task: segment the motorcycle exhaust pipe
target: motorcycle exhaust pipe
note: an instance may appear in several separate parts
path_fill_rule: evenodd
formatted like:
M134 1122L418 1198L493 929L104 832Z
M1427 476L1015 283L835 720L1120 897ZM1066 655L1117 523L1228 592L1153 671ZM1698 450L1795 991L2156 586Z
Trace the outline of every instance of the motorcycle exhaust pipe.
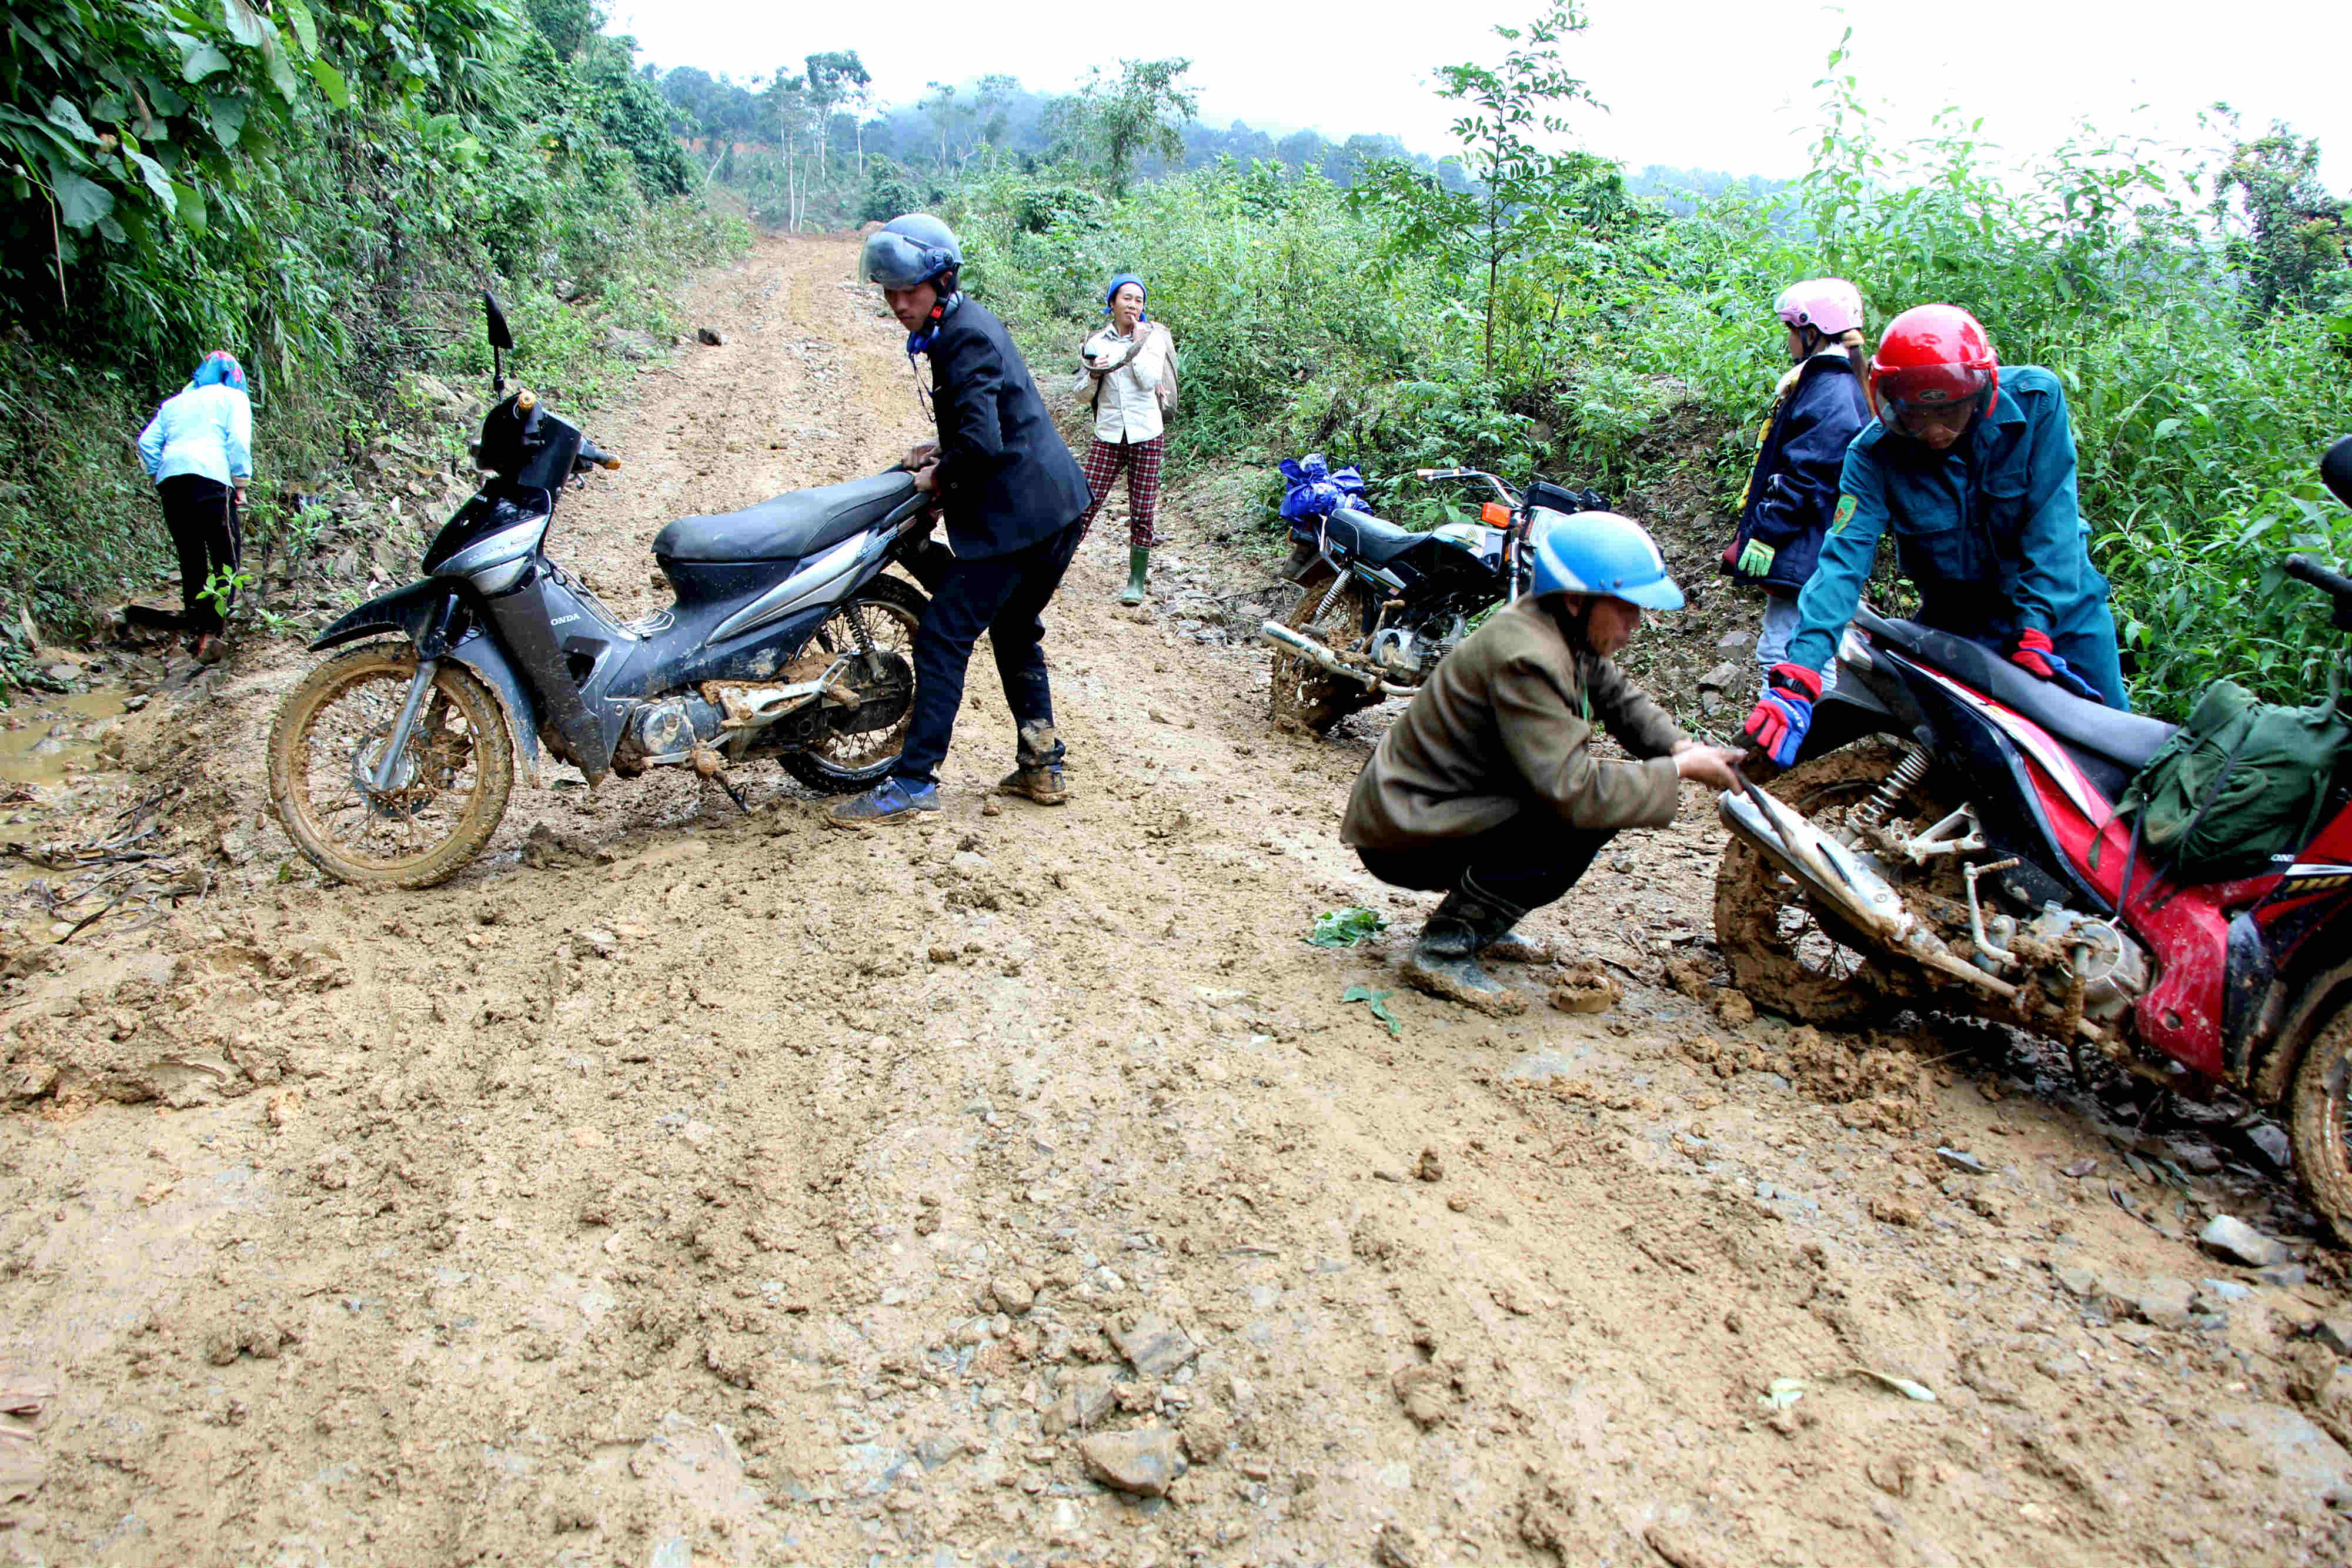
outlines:
M1723 792L1717 812L1726 828L1763 855L1859 934L1939 973L1968 983L2003 1000L2015 1001L2019 988L1971 965L1955 954L1909 910L1898 892L1852 851L1823 835L1801 815L1743 779L1744 793Z
M1278 621L1269 619L1261 622L1261 635L1263 640L1275 646L1306 658L1328 673L1355 681L1368 687L1384 685L1378 676L1368 674L1343 663L1332 650Z

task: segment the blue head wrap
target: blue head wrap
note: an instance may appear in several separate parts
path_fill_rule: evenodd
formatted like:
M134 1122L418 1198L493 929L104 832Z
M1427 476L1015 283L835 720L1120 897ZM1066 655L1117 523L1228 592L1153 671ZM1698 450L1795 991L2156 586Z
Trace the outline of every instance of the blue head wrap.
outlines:
M243 392L247 387L246 376L237 360L228 352L216 350L207 355L191 376L191 384L198 387L214 384L223 384Z
M1132 283L1148 299L1148 288L1140 277L1131 273L1121 273L1111 279L1104 296L1106 315L1109 313L1114 299L1120 287ZM1148 311L1139 314L1139 319L1148 319Z

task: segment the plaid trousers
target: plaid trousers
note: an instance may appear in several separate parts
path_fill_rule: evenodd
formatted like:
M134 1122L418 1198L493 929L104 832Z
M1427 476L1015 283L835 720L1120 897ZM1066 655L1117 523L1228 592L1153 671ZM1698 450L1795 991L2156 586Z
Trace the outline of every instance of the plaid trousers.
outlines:
M1127 472L1130 520L1130 546L1139 549L1150 549L1157 542L1154 529L1165 436L1156 436L1143 443L1112 444L1095 439L1081 464L1093 500L1081 520L1083 528L1089 529L1122 468Z

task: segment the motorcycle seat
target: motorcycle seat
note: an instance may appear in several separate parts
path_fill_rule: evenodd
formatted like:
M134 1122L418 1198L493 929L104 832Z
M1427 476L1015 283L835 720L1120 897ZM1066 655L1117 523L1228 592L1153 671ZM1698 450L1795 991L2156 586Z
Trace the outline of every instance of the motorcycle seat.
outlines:
M667 525L654 540L653 552L661 559L687 562L729 562L803 559L866 529L916 495L911 475L895 471L825 486L791 492L734 512L679 518Z
M1328 518L1328 539L1354 558L1372 566L1383 565L1429 537L1381 520L1364 512L1343 507L1333 510Z
M2064 742L2134 771L2144 766L2173 734L2178 727L2078 697L2036 677L1979 643L1912 622L1885 620L1864 611L1855 617L1872 634L2024 716Z

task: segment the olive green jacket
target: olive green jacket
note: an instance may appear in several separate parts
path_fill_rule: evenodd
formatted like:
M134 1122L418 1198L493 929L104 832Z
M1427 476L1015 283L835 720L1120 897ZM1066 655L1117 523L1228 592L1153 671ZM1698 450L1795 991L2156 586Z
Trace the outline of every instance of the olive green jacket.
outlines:
M1572 648L1566 631L1544 601L1530 595L1497 613L1446 656L1384 737L1354 788L1340 828L1343 842L1364 849L1404 849L1484 831L1524 810L1546 806L1578 830L1605 830L1669 824L1677 806L1678 779L1668 752L1686 737L1660 707L1630 685L1610 659ZM1597 722L1643 761L1597 758L1588 743Z

